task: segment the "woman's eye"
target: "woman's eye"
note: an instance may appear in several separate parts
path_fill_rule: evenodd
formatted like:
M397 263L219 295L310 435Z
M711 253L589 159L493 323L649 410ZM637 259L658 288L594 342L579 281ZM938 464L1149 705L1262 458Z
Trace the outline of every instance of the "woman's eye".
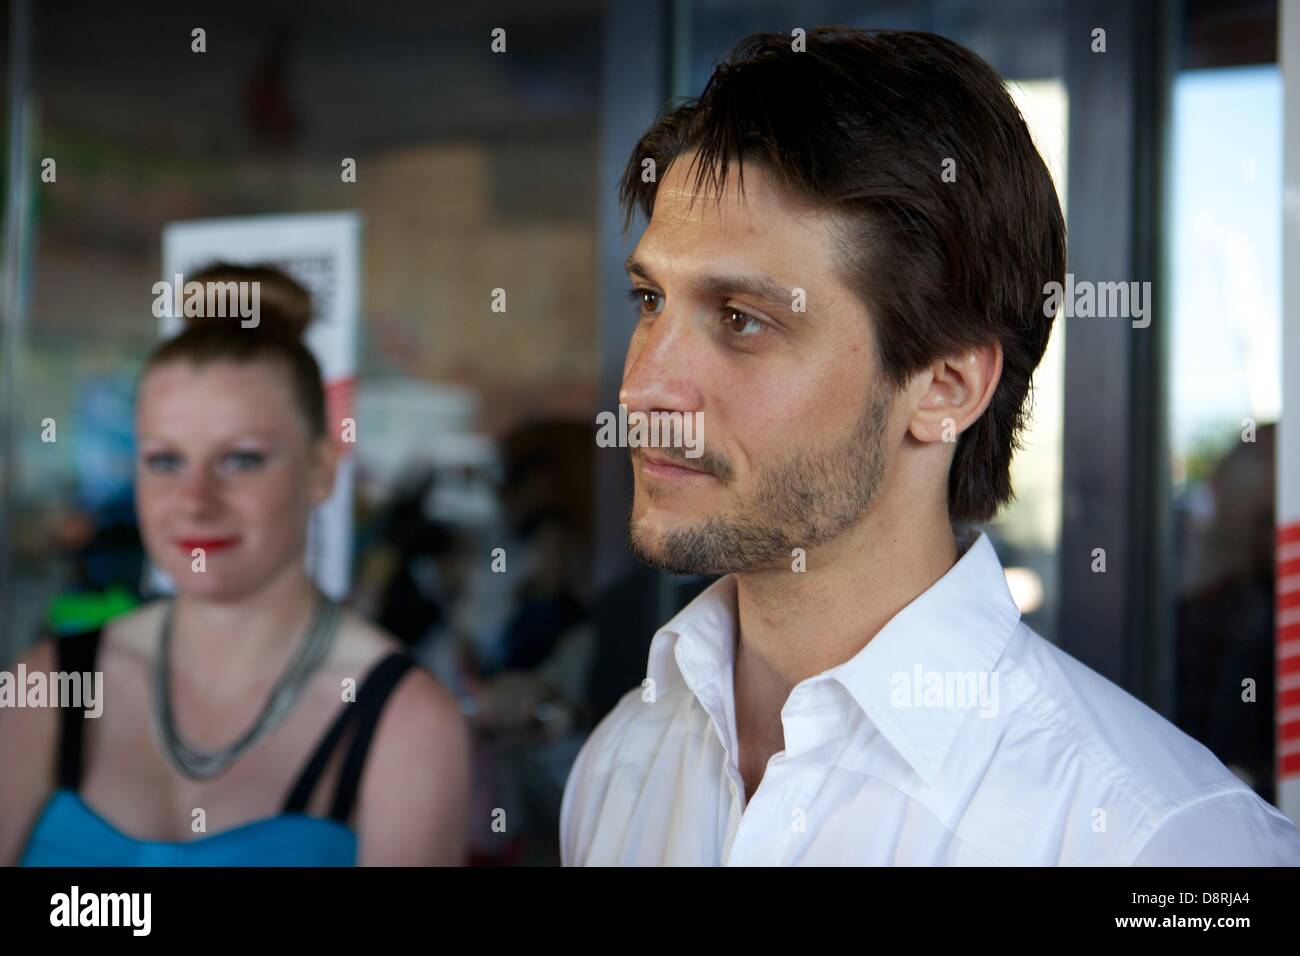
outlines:
M265 456L261 452L245 451L228 453L223 460L223 464L231 470L242 471L255 469L261 467L265 460Z
M728 308L724 310L723 315L724 326L728 332L738 337L748 337L763 332L764 324L761 320L735 309Z
M151 472L158 473L172 473L180 467L180 456L170 453L152 453L144 457L144 463Z
M628 290L628 297L639 305L641 314L653 315L657 313L662 306L662 296L648 289L633 288Z

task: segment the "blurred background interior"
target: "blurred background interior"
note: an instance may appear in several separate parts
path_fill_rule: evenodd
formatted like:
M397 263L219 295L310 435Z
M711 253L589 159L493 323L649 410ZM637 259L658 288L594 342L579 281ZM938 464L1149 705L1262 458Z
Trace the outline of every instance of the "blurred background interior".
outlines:
M1274 428L1280 409L1282 110L1275 1L954 0L924 2L492 0L474 4L403 2L44 3L10 0L4 16L5 185L3 387L0 397L0 667L41 634L94 624L144 599L143 557L132 510L132 396L141 361L159 332L151 309L164 225L185 219L351 210L362 219L351 602L402 639L459 695L477 730L474 860L482 864L556 862L558 805L566 772L588 729L642 676L652 632L706 582L653 573L630 558L623 537L631 483L625 452L594 447L595 412L613 407L633 315L621 266L642 225L623 237L613 184L636 139L669 96L699 93L715 61L746 33L833 24L937 31L970 47L1006 77L1058 182L1070 232L1070 270L1078 275L1154 282L1152 325L1060 320L1035 381L1033 427L1014 466L1018 501L988 528L1029 624L1196 736L1268 799L1274 799ZM491 312L489 289L509 286L509 312ZM1241 705L1242 675L1258 678L1258 704ZM57 183L41 182L40 159L57 156ZM357 159L356 183L340 182L340 158ZM207 30L207 53L191 53L190 29ZM491 832L491 808L507 809L508 832ZM494 547L509 554L509 574L491 572ZM1107 574L1090 570L1098 543L1107 547ZM41 441L42 419L59 422L58 442ZM507 53L490 51L494 27L507 30ZM1108 29L1105 54L1090 49L1095 27Z

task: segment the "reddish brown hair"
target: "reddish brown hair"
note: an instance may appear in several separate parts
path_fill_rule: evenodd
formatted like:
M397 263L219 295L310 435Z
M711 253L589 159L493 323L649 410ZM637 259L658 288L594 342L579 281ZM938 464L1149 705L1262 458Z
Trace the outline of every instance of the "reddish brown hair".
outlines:
M146 359L142 376L157 366L183 360L200 366L217 360L243 364L259 361L274 361L289 372L294 393L314 439L326 436L326 405L322 376L318 363L301 338L313 315L309 291L282 271L271 266L241 266L218 262L187 278L185 283L197 282L205 286L230 283L257 282L259 297L259 324L244 328L239 317L204 316L187 318L183 332L158 344Z

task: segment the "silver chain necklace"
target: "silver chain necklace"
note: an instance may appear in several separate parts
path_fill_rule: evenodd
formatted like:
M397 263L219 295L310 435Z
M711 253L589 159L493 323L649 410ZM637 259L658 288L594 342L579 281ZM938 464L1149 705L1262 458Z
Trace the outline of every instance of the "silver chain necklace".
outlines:
M328 655L337 632L342 608L317 589L315 610L298 652L281 675L262 710L250 728L230 746L214 751L201 751L185 743L180 737L173 718L170 688L173 601L169 602L165 611L155 672L155 708L156 722L165 751L177 769L192 779L209 779L219 775L250 747L274 728L286 716L310 678Z

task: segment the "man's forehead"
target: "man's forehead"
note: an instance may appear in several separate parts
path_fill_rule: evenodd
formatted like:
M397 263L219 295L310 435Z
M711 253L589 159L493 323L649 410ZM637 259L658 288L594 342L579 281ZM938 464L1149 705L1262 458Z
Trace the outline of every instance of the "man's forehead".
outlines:
M817 208L797 199L762 166L751 161L742 166L734 160L729 167L721 193L712 175L700 177L695 155L687 153L671 163L657 191L646 235L657 230L672 231L683 228L721 230L731 236L769 236L786 241L826 240L837 221L829 211Z
M756 216L775 204L772 186L763 171L752 165L746 166L742 185L739 166L733 163L729 170L721 192L712 176L698 177L699 168L688 155L679 159L671 165L656 194L651 223L663 225L686 224L721 224L730 229L745 231L754 229Z

